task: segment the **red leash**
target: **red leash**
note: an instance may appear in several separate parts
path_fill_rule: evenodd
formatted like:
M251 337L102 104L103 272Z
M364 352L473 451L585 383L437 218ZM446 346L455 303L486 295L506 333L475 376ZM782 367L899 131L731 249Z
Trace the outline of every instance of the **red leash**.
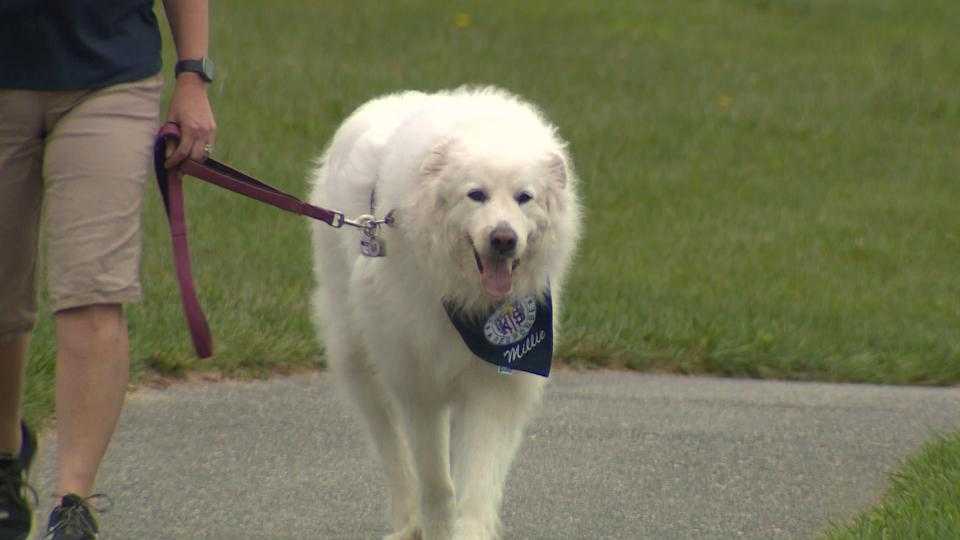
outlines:
M185 159L176 170L167 170L165 166L167 141L179 141L180 133L176 123L166 123L159 129L154 149L154 164L159 188L161 192L170 227L175 267L182 303L196 353L202 359L212 355L213 347L210 329L197 297L192 277L185 214L182 177L186 174L293 213L317 219L337 228L346 224L367 228L371 226L345 220L343 213L314 206L210 158L200 161Z

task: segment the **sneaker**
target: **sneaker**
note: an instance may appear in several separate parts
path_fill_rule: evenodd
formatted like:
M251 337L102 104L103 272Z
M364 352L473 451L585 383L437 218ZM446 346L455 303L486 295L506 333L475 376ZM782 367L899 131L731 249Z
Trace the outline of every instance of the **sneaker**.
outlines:
M33 492L34 500L37 496L26 482L26 476L34 458L37 446L36 437L22 421L21 424L21 447L17 457L10 459L0 458L0 540L25 540L29 534L32 523L32 509L24 492Z
M93 513L92 501L96 499L106 499L105 495L97 494L84 498L74 494L68 494L63 496L59 505L52 510L49 520L45 538L52 540L96 540L99 528Z

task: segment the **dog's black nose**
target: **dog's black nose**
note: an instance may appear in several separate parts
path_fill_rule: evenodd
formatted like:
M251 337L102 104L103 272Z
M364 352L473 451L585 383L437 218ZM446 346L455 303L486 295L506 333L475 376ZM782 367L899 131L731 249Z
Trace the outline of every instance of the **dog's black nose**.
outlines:
M509 257L513 255L516 249L517 241L517 236L513 229L508 225L501 223L493 230L490 236L490 242L492 250L495 254L504 257Z

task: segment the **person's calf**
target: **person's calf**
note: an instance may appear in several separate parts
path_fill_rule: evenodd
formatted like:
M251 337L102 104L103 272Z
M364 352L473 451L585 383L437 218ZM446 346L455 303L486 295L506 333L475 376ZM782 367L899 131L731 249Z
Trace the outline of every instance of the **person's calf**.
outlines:
M29 333L19 333L0 337L0 455L16 455L21 446L21 399L23 388L26 357L30 337Z
M58 495L73 493L85 498L91 494L97 472L115 428L124 399L129 373L129 348L126 325L120 304L91 306L61 311L56 314L58 348L56 396L58 444Z

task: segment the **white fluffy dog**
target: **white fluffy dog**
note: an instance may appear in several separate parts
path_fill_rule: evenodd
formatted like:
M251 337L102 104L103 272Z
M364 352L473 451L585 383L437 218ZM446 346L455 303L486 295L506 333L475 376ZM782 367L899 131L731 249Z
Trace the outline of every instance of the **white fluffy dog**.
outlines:
M371 100L352 114L338 130L315 172L311 203L340 210L351 217L363 214L392 217L392 224L378 227L373 238L355 229L334 229L316 221L312 227L314 265L318 285L313 304L331 368L372 435L373 447L384 465L390 499L393 539L497 538L500 531L499 511L505 480L527 421L541 399L544 377L502 369L475 356L453 321L479 320L507 304L533 298L541 308L551 297L555 310L579 234L580 212L570 158L554 127L532 106L501 90L463 88L434 94L407 92ZM509 363L549 341L555 319L536 311L547 326L533 334L509 337L512 326L506 326ZM533 311L518 314L515 322L533 318Z

